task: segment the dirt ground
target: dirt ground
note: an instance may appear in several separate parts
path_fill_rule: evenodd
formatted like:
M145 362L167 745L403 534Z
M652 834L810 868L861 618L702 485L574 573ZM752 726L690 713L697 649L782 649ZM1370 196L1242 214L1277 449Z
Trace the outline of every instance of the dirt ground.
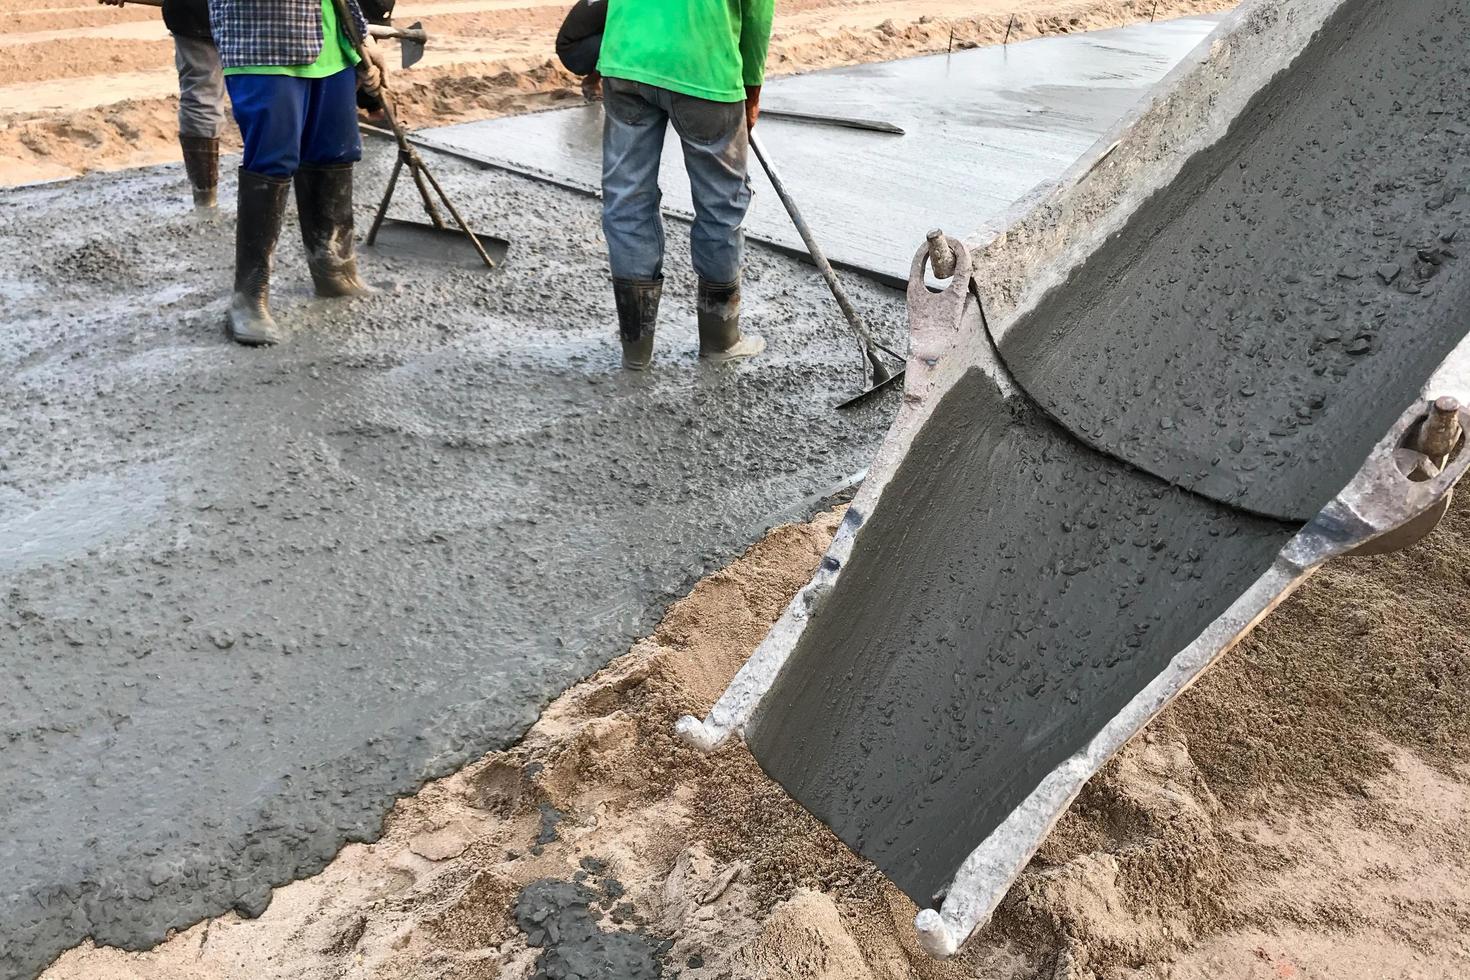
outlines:
M19 0L6 4L7 32L0 35L0 186L65 177L87 171L144 165L176 159L176 86L171 43L156 8L134 5L117 9L82 0ZM1234 5L1231 0L933 0L779 0L769 65L772 75L888 59L1004 40L1109 27L1149 18L1215 12ZM432 37L424 59L395 81L404 122L417 127L518 113L581 99L576 80L554 61L553 40L569 2L541 3L534 0L405 0L395 9L395 24L422 22ZM226 146L239 148L233 124L226 124Z
M517 748L491 756L397 804L379 843L349 846L322 875L281 888L258 921L227 916L191 927L148 954L77 948L44 975L52 980L244 980L248 978L476 978L681 976L690 980L888 980L974 977L1061 980L1389 980L1470 974L1470 784L1467 771L1470 579L1460 559L1470 544L1470 505L1460 504L1426 542L1394 556L1340 562L1317 576L1091 780L1012 890L997 916L953 961L929 961L912 944L913 904L767 780L740 744L706 757L675 742L670 727L681 712L704 712L818 562L839 515L777 529L730 567L700 582L635 649L557 700ZM602 972L578 972L578 955L609 964Z
M1470 643L1462 627L1470 615L1470 505L1460 504L1426 542L1395 556L1339 562L1315 578L1092 779L1017 883L993 922L951 962L926 960L912 943L913 904L767 780L740 744L707 757L680 746L670 732L677 715L704 712L821 558L839 515L777 529L727 569L705 579L632 651L558 699L516 749L494 754L396 804L378 843L348 846L322 874L281 888L258 920L228 915L190 927L147 954L82 947L65 954L45 975L56 980L260 980L264 977L513 980L532 977L681 975L689 980L884 980L974 977L1058 980L1402 980L1470 975L1470 749ZM0 182L15 183L173 159L173 78L167 37L151 8L100 9L79 0L23 0L0 44ZM573 80L546 59L563 6L512 6L501 0L431 0L399 7L400 23L422 19L435 38L428 59L400 82L409 122L420 125L524 111L578 98ZM1149 2L846 2L781 2L772 67L784 73L940 49L999 40L1018 7L1013 37L1108 26L1148 15ZM1227 2L1162 2L1159 16L1220 10ZM621 964L600 975L579 970L588 960Z

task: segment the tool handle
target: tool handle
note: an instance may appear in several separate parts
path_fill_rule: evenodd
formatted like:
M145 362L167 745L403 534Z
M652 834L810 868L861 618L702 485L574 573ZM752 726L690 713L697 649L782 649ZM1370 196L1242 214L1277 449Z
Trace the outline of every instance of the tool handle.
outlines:
M422 44L426 43L428 39L427 31L420 27L400 28L387 25L369 24L368 30L370 35L376 38L405 40ZM141 0L141 2L151 2L151 0Z
M368 61L364 38L359 34L356 21L346 0L333 0L338 16L339 24L362 61ZM408 140L406 134L393 111L392 102L387 85L380 86L379 98L381 102L383 114L389 123L401 152L416 160L417 155Z
M864 346L864 354L874 361L872 350L876 344L859 313L851 302L796 204L787 191L756 132L752 129L749 134L750 144L777 194L803 241L810 256L823 276L833 296L849 324Z

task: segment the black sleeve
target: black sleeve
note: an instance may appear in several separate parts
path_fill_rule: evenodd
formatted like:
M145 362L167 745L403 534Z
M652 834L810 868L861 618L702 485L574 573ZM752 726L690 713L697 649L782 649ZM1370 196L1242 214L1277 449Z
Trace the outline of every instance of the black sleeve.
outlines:
M165 26L173 35L212 41L208 3L207 0L164 0L162 11Z
M565 67L574 74L585 76L595 69L600 51L601 37L605 27L607 12L607 0L579 0L568 13L556 38L556 52Z
M558 49L596 35L602 34L605 28L607 12L607 0L579 0L568 13L557 36L557 45Z
M393 8L396 0L359 0L359 4L366 20L371 24L386 25L390 24Z

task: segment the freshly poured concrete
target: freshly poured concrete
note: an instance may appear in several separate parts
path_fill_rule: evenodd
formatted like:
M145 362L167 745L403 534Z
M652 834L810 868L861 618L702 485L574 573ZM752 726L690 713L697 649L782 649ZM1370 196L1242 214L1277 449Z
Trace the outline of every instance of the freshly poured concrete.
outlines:
M1470 48L1470 12L1453 0L1345 0L1288 71L1048 296L1005 326L1001 345L1021 384L1011 389L973 367L892 434L870 483L849 511L851 553L824 565L829 590L804 597L790 651L744 731L762 767L926 908L936 905L966 858L1009 817L1011 838L982 853L972 871L985 893L964 895L942 939L960 942L988 911L1100 758L1088 750L1126 704L1133 732L1163 703L1157 679L1272 563L1293 532L1341 487L1470 329L1470 278L1454 244L1467 218ZM993 361L976 318L970 335L935 353L941 366ZM1220 496L1282 518L1259 516L1180 486L1212 491L1209 468L1243 477ZM1289 3L1259 4L1241 31L1257 32ZM1158 146L1131 140L1119 154L1164 153ZM1052 776L1071 793L1033 794ZM1213 640L1222 645L1251 622L1248 616Z
M1007 331L1001 351L1023 388L1084 440L1182 486L1263 514L1308 520L1344 485L1429 374L1470 329L1470 278L1459 255L1470 230L1470 8L1458 0L1362 0L1344 5L1289 73L1261 92L1221 143L1192 160L1172 185L1154 195L1117 237Z
M784 180L831 259L905 282L915 246L936 223L954 231L972 229L1000 215L1033 188L1060 175L1216 25L1217 17L1198 17L1078 34L773 79L762 97L773 108L880 119L906 129L902 137L771 119L760 123L764 139ZM595 105L423 130L426 139L590 190L600 186L602 108ZM757 196L746 226L753 236L794 248L802 244L763 173L752 174ZM677 138L669 132L660 179L666 208L686 215L693 212Z
M4 718L0 799L0 977L28 976L83 937L137 948L207 914L264 907L270 886L319 869L345 841L373 838L393 797L519 736L550 698L627 648L694 579L733 558L772 522L803 515L816 495L867 464L898 395L841 415L829 406L863 381L861 367L822 282L808 266L754 248L747 277L748 323L771 343L761 360L730 370L697 363L686 231L673 225L657 368L638 377L619 370L597 202L558 188L439 160L434 170L479 229L515 241L497 273L363 259L383 295L354 303L312 301L294 221L288 221L276 273L276 310L297 332L282 348L252 351L226 343L220 329L233 255L231 205L219 225L194 219L177 166L0 193L0 377L0 718ZM893 344L902 314L900 297L854 280L848 287ZM389 154L376 143L358 177L360 206L384 185ZM413 195L399 195L399 214L412 218Z

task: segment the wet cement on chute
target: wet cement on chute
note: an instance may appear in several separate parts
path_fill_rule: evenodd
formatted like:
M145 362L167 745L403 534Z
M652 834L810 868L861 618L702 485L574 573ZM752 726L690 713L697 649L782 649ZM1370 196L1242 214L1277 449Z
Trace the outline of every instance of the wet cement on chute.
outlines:
M944 889L961 861L1053 768L1077 750L1268 567L1297 526L1243 515L1087 449L1023 399L1005 400L985 374L975 370L950 389L917 439L862 530L861 544L796 647L745 734L760 765L858 852L874 862L923 908Z
M960 863L1055 767L1078 750L1263 572L1293 533L1335 494L1469 326L1470 299L1456 249L1470 202L1465 38L1470 14L1448 1L1349 0L1283 75L1256 97L1221 141L1195 157L1074 275L1004 333L1001 352L1028 396L1006 403L985 375L973 371L944 396L864 526L848 567L811 621L745 734L757 758L792 794L924 907L943 892Z
M1307 521L1351 479L1372 447L1470 327L1470 276L1458 254L1470 223L1470 8L1457 0L1352 0L1341 7L1290 67L1257 95L1218 143L1192 158L1170 185L1154 194L1119 233L1003 335L1000 350L1020 385L1080 438L1166 479L1258 513Z

